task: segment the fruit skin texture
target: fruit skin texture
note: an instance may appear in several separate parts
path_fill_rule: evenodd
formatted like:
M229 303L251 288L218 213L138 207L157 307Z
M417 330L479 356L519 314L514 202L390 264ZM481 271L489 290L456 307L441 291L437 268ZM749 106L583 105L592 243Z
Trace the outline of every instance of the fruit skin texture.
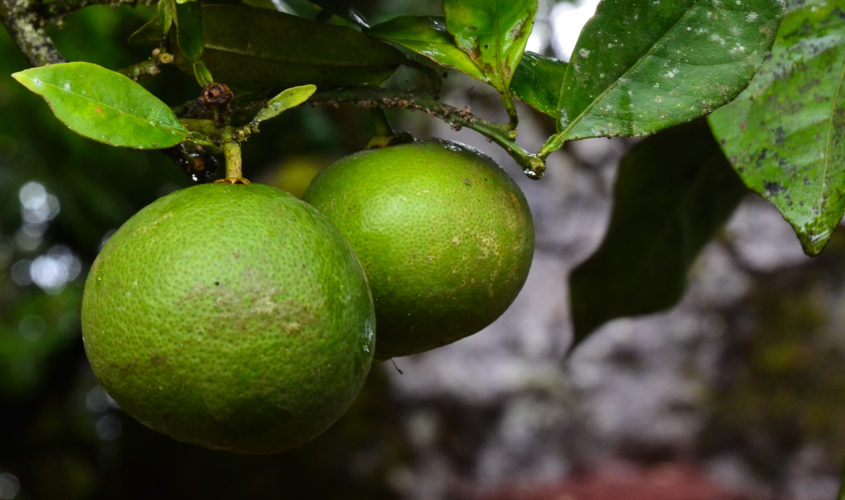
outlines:
M93 370L109 393L125 411L150 428L180 440L212 448L255 454L270 453L300 445L326 429L346 411L366 379L374 352L374 316L371 296L360 263L336 229L316 210L282 191L263 185L208 184L191 187L160 198L131 217L108 241L90 269L84 292L81 317L85 350Z
M341 159L317 177L303 198L327 216L348 240L364 266L375 302L377 319L376 357L381 359L421 352L471 335L491 323L507 309L525 282L533 255L534 233L532 218L524 196L512 179L490 159L471 149L449 142L429 141L361 151Z

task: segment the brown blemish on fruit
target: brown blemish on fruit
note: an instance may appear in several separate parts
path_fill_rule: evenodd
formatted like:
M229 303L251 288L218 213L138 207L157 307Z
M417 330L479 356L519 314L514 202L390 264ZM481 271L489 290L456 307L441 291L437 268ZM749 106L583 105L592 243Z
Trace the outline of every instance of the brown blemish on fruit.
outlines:
M154 366L162 366L166 364L167 360L167 356L158 353L154 353L150 359L150 363Z

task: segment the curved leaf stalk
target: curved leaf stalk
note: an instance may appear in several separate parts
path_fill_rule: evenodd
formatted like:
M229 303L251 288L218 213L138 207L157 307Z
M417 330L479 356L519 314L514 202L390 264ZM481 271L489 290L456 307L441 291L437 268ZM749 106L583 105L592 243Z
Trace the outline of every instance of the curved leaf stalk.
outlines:
M562 134L558 133L550 137L543 146L538 154L539 157L544 159L551 153L561 148L565 141Z
M508 116L509 120L507 126L509 130L509 135L511 139L515 139L517 135L517 129L519 120L513 95L509 91L501 94L501 98L503 106Z
M545 171L545 162L539 155L530 153L513 141L514 132L511 128L511 124L501 124L488 121L474 115L468 107L461 109L445 104L430 96L405 93L384 89L347 89L336 92L316 93L309 102L313 106L327 106L336 107L342 104L350 104L364 109L381 108L397 108L421 111L448 123L456 130L466 127L480 133L503 148L523 169L524 173L531 178L540 179Z

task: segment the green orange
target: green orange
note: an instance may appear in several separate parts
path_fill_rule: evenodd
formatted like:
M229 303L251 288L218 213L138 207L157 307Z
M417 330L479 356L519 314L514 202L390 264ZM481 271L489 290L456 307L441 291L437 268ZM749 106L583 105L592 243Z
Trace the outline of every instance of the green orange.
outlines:
M316 178L303 198L327 216L348 240L364 266L375 302L377 321L376 357L385 358L421 352L471 335L491 323L507 309L525 282L533 255L534 233L531 215L524 196L512 179L490 159L471 149L452 143L429 141L361 151L339 160Z
M369 371L374 351L374 315L371 297L361 265L339 232L316 210L280 190L261 185L204 184L162 197L133 216L108 240L90 270L83 297L82 318L84 346L92 368L108 392L125 411L150 428L186 442L244 453L271 453L302 444L326 429L344 413L359 391Z

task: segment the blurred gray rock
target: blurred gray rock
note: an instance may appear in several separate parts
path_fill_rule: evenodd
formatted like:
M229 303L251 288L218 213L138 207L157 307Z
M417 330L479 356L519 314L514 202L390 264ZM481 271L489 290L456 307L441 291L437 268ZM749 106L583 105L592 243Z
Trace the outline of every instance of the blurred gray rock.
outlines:
M418 487L400 488L407 498L444 498L457 491L489 492L508 485L552 483L602 458L621 455L634 459L695 457L698 435L710 417L702 396L721 373L728 325L722 312L740 302L755 287L754 275L808 263L792 230L771 205L753 194L744 201L716 240L706 247L692 268L687 292L679 305L664 313L610 321L593 334L570 358L564 357L572 340L567 275L600 244L609 215L616 164L633 141L600 139L578 141L550 157L546 178L536 182L521 175L519 167L502 150L471 130L454 131L434 120L414 133L449 138L480 149L498 161L516 180L526 194L536 224L536 252L527 283L509 310L500 319L474 336L429 352L394 360L401 373L390 362L382 364L402 413L421 465L402 476ZM812 457L796 457L786 487L790 498L822 498L838 480L825 467L813 467ZM737 454L711 460L712 476L732 488L752 492L750 498L767 498L766 487ZM545 133L542 119L527 119L520 125L526 148L538 150ZM475 98L484 101L482 90Z

